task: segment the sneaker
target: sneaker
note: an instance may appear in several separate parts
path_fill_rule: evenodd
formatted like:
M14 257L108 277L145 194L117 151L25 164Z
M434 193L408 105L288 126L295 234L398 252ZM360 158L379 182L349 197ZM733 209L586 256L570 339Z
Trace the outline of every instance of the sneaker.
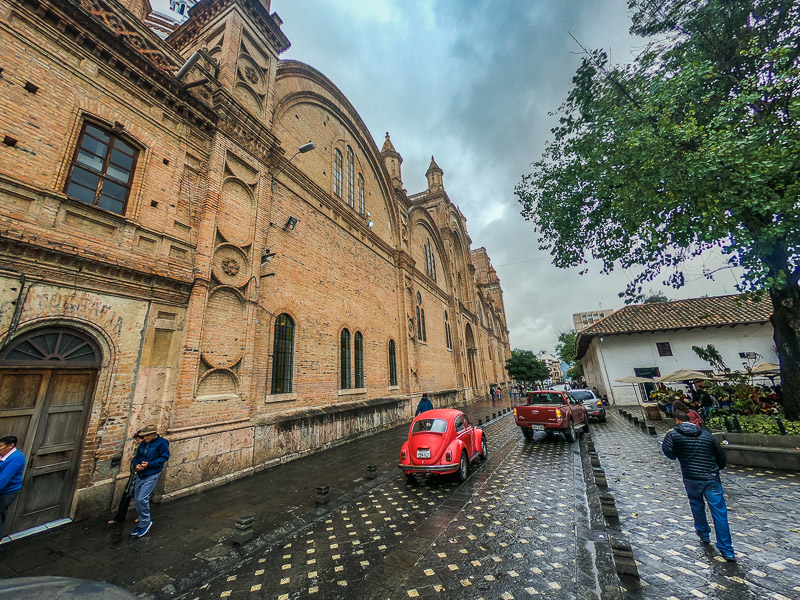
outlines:
M142 537L149 532L149 531L152 526L152 521L150 521L146 526L142 528L138 528L138 530L137 537L141 538Z
M731 554L727 554L721 553L724 559L728 562L737 562L735 555Z
M711 544L711 543L710 539L702 538L700 538L701 543L705 545L707 545Z
M141 528L138 527L131 531L130 535L133 536L139 536L141 531Z

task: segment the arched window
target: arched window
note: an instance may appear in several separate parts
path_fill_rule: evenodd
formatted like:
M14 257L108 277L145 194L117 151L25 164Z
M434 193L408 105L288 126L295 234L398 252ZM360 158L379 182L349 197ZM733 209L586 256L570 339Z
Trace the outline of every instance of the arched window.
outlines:
M417 327L417 335L418 339L422 341L426 341L426 337L425 316L424 311L421 307L422 300L420 291L416 293L416 298L418 306L416 307Z
M292 393L294 334L295 325L291 317L286 314L280 314L276 320L274 334L272 379L271 394Z
M99 367L102 361L102 355L95 342L81 331L63 328L46 328L35 330L13 341L0 357L1 362L11 365L24 365L42 367L44 361L51 367L65 368L72 367L78 368Z
M423 341L427 341L426 333L426 329L425 316L424 309L420 309L421 317L421 338Z
M343 160L342 153L338 149L334 149L334 194L341 198L342 196L343 172Z
M363 177L359 172L358 177L358 212L363 215L366 211L365 202L365 186Z
M354 154L351 147L347 146L346 152L347 164L347 202L353 209L355 205L354 199L355 195L354 168Z
M418 305L416 308L416 316L417 334L417 338L421 340L422 339L421 318L421 313L420 308Z
M361 332L356 332L354 336L354 370L355 388L361 388L365 387L364 376L364 360L363 337Z
M444 312L445 324L445 329L446 345L447 349L452 349L452 344L451 331L449 321L449 316L447 311Z
M432 247L430 239L428 239L424 246L425 264L426 274L435 280L437 279L436 274L436 269L435 256Z
M351 380L350 371L351 367L350 358L350 331L344 328L341 333L340 342L340 363L341 389L351 389Z
M396 386L397 384L396 352L396 346L394 340L389 340L388 352L389 366L389 386Z

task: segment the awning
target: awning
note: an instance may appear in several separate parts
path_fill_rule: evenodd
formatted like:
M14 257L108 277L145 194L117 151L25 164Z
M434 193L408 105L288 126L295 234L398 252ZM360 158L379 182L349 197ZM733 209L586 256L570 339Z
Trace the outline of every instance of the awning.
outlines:
M780 373L780 366L777 364L767 362L763 362L754 366L752 370L752 374L763 375L776 375Z
M661 383L676 382L689 382L697 380L710 380L714 378L713 376L699 371L688 369L679 369L679 370L664 376L655 379L655 382Z
M634 384L641 383L653 383L657 380L650 378L634 376L628 376L620 379L616 379L613 381L624 383Z

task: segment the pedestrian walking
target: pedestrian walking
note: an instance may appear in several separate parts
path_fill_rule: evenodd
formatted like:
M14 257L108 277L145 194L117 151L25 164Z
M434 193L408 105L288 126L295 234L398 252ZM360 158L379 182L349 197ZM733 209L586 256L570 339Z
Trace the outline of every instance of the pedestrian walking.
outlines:
M0 539L4 537L6 515L9 508L19 494L22 486L26 461L23 453L17 449L18 440L16 436L6 436L0 439Z
M499 403L502 403L502 389L499 385L496 390L497 394L497 399Z
M137 476L134 486L133 498L139 521L138 526L131 532L131 536L142 537L148 533L152 525L150 510L150 497L156 485L161 472L170 455L169 448L169 442L164 438L158 435L156 425L149 425L138 432L142 439L132 460L132 464Z
M116 514L113 519L109 520L108 524L122 523L125 519L131 501L133 497L134 488L138 473L132 461L130 468L130 474L122 494ZM136 448L141 443L142 439L141 435L137 432L133 439ZM137 517L136 522L139 522Z
M492 404L494 404L496 400L496 391L494 385L491 385L489 390L490 398L492 402Z
M429 398L428 399L427 393L423 393L415 414L415 417L424 412L429 410L433 410L433 405Z
M710 544L710 530L705 508L707 504L712 516L716 537L716 547L726 560L732 562L736 561L727 514L727 509L720 477L720 470L726 466L726 458L721 446L711 433L690 422L688 414L684 412L674 412L673 416L677 426L667 433L662 443L662 450L665 456L672 460L679 459L684 485L689 501L697 535L703 544Z

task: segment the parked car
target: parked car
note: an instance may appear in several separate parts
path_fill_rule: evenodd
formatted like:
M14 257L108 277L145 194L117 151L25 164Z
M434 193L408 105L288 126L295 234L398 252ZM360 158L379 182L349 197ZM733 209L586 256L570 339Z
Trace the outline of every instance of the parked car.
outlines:
M527 440L532 440L536 431L544 431L550 433L557 432L563 434L567 441L574 442L577 438L576 432L578 427L583 432L587 432L589 428L587 411L582 402L576 399L568 392L558 390L530 391L525 405L514 406L513 411L515 420Z
M573 397L583 403L587 410L588 416L596 419L603 423L607 420L605 407L604 407L601 399L593 392L587 389L581 389L579 390L573 390L569 392Z
M485 460L489 456L486 436L482 429L473 426L463 412L453 409L436 409L424 412L415 418L410 427L408 439L403 445L401 449L399 466L409 479L418 473L455 474L460 481L466 480L468 473L468 465L479 457Z

